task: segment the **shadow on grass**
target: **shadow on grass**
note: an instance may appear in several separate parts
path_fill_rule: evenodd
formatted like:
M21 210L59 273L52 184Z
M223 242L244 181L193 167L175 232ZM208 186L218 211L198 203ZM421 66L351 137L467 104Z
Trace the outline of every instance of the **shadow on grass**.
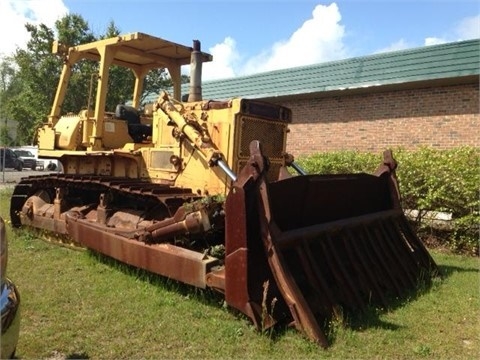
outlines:
M419 280L416 288L405 292L400 296L385 294L387 307L369 304L364 310L346 311L338 317L325 320L321 325L330 345L337 341L340 328L356 331L363 331L370 328L377 328L391 331L400 329L401 325L382 320L382 314L402 307L429 292L433 290L441 284L443 280L458 272L469 272L480 273L479 269L472 267L462 267L446 265L437 265L439 275L430 280L430 276L428 275ZM224 296L220 293L211 289L201 289L131 266L99 253L89 250L85 250L95 260L146 283L163 288L167 291L176 293L205 305L221 309L225 303ZM280 323L272 328L259 332L264 337L274 344L282 339L291 329L291 319L286 319L286 322ZM239 320L250 322L249 318L239 311L229 307L227 311ZM88 359L88 354L72 354L65 358L72 359Z
M404 306L409 303L412 302L439 287L445 279L457 272L471 272L480 273L479 268L465 268L447 265L437 265L437 270L433 272L431 276L425 275L419 279L416 287L407 291L401 296L395 296L391 295L387 296L387 301L388 305L385 307L377 306L373 304L368 305L365 310L355 313L348 313L342 324L355 331L359 331L364 329L373 327L388 330L395 330L401 328L399 325L383 321L381 317L382 314L393 311Z
M441 278L446 278L457 272L467 272L480 273L480 269L478 268L471 268L473 267L467 268L463 268L455 266L445 265L440 265L438 266Z
M352 311L341 310L339 316L325 320L322 327L329 344L335 343L339 327L356 331L362 331L372 327L387 330L398 330L401 325L381 320L382 314L402 307L420 297L431 290L433 285L440 283L445 278L457 271L478 271L478 269L464 268L443 265L438 267L438 272L433 277L430 273L421 275L415 288L403 291L402 295L385 294L387 306L381 306L371 303L363 309L356 309ZM91 256L105 264L113 267L140 280L190 298L206 305L221 308L224 303L224 296L211 289L201 289L173 280L127 265L109 257L89 250ZM292 319L287 318L285 322L279 323L275 326L260 332L264 336L274 343L280 340L292 327ZM232 308L228 308L229 312L239 319L250 320L247 316Z
M90 357L87 353L83 352L79 353L73 353L66 355L60 353L55 351L50 357L45 358L45 360L85 360L90 359ZM22 356L18 357L16 355L11 359L22 360Z
M159 286L168 291L176 293L185 296L193 297L195 300L207 305L213 305L219 308L224 299L223 295L209 288L203 289L174 280L168 278L133 266L128 265L105 255L95 252L91 250L87 250L88 254L97 260L126 274L133 276L137 279L146 282L155 286Z
M341 314L325 320L322 329L330 347L335 343L342 332L340 329L361 332L371 328L393 331L403 328L403 326L395 323L383 320L381 315L402 307L420 297L431 289L433 285L427 285L421 282L417 289L413 289L400 296L387 296L388 307L372 304L367 305L365 308L341 312ZM276 327L268 336L274 342L278 341L285 335L288 330L288 326Z
M87 354L83 352L81 353L75 353L69 354L64 358L70 360L72 360L76 359L79 360L83 360L90 359L90 356Z

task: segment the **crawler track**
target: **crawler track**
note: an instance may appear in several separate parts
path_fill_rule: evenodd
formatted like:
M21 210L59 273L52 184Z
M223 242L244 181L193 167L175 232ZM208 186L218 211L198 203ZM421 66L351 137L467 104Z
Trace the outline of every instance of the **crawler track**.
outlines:
M27 199L41 191L47 192L53 202L55 198L57 189L67 190L64 198L68 204L79 206L99 203L100 194L110 193L116 208L133 208L146 210L162 204L167 211L166 216L171 216L183 203L200 198L189 189L173 187L163 184L155 184L143 180L105 176L66 175L62 174L51 174L24 178L15 186L11 201L10 213L13 226L18 227L22 225L20 214Z

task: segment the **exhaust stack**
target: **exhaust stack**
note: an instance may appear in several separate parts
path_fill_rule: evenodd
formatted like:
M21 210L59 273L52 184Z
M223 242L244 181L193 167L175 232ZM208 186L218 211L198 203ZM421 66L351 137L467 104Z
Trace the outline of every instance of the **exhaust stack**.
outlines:
M190 86L188 100L189 102L198 101L202 101L201 75L202 77L202 60L201 45L199 40L193 40L193 50L191 54L190 75Z

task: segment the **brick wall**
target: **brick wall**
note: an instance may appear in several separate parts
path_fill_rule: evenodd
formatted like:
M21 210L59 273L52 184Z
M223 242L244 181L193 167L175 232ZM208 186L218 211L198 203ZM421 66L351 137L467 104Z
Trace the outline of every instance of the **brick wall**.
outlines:
M294 121L290 126L291 131L287 145L288 151L295 155L346 149L373 152L380 152L387 148L399 148L414 149L424 145L439 149L447 149L465 145L480 146L480 126L479 85L475 84L459 85L384 92L282 101L282 104L292 108Z

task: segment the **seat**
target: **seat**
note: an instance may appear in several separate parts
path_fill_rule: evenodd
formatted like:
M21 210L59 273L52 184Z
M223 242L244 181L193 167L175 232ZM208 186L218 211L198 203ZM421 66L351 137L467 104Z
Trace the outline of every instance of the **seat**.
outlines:
M134 108L130 106L122 104L117 104L115 112L115 116L117 119L126 120L128 127L128 133L135 143L140 143L147 139L148 137L152 135L152 130L151 126L146 124L142 124L140 120L140 115L138 111Z

